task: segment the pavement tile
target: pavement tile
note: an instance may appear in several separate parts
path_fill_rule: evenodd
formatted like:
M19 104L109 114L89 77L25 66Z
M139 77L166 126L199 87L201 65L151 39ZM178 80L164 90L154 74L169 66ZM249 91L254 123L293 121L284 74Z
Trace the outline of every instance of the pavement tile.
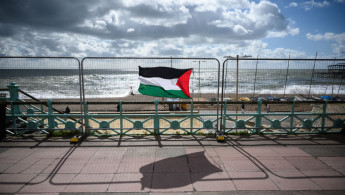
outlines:
M205 157L201 158L188 158L190 172L220 172L224 170L226 170L225 169L221 160L219 157Z
M5 164L0 163L0 174L4 172L7 168L11 167L13 164L9 163Z
M304 170L302 171L311 170L330 170L330 167L329 167L324 163L318 159L313 157L285 157L286 160L295 167L299 170Z
M259 157L276 156L280 156L279 154L272 150L272 147L243 147L243 150L249 154L255 157Z
M35 173L39 174L37 173L42 173L42 171L46 169L49 165L35 164L33 164L33 165L26 169L21 172L24 173Z
M49 165L53 163L55 161L60 160L57 158L41 158L36 162L35 163L35 164L42 165Z
M260 172L254 172L251 171L247 172L229 172L230 177L238 190L279 190L279 189L268 176L266 173Z
M96 151L97 150L80 150L76 151L76 150L72 152L68 157L69 159L78 158L85 158L89 159Z
M13 164L16 163L22 159L24 157L7 157L3 156L5 157L0 157L0 164L5 164L9 163Z
M83 169L83 165L67 164L63 164L56 169L56 173L62 174L63 173L81 173L79 172Z
M327 176L325 177L332 176L341 176L342 174L332 169L322 169L320 170L299 170L305 175L311 177L320 177Z
M145 157L146 158L150 157L154 158L155 156L156 148L154 147L145 148L139 147L135 147L133 148L129 148L127 149L125 155L124 153L124 158L141 158Z
M72 148L68 148L62 147L64 148L40 148L35 152L31 155L30 155L31 157L44 158L53 158L62 157L69 152Z
M20 173L26 170L27 169L31 166L33 165L29 164L26 164L20 163L22 164L14 164L14 165L10 167L3 171L5 172L2 173Z
M89 160L89 158L66 158L68 159L63 159L61 162L65 165L81 165L81 166L86 164Z
M311 156L311 155L300 149L296 147L272 147L272 149L273 151L281 156Z
M151 191L155 192L159 191L164 192L180 192L193 191L193 188L190 173L153 173L153 175Z
M219 172L215 173L213 172L209 173L205 172L200 172L196 173L191 173L191 176L193 185L193 189L196 191L210 191L208 192L217 191L231 191L236 190L236 188L232 181L229 177L226 172Z
M87 164L119 164L121 160L121 158L117 157L110 157L104 158L106 157L101 157L97 158L94 157L90 158L87 162Z
M115 148L117 149L111 148L109 149L105 147L103 148L99 148L92 156L92 157L99 158L114 158L112 157L122 158L124 155L126 151L126 149L124 148Z
M318 157L319 161L320 160L326 164L331 167L345 167L345 157Z
M165 159L161 158L156 159L154 165L154 172L189 172L189 168L188 163L186 155L185 157L166 158Z
M218 154L215 150L214 148L205 148L199 147L196 147L192 148L186 148L186 153L188 158L202 157L206 156L210 157L214 156L218 156Z
M152 179L152 173L143 173L145 174L137 173L117 173L110 184L108 188L108 192L146 192L150 191Z
M24 185L25 184L1 184L0 182L0 193L14 193L20 190Z
M310 178L303 175L302 173L293 171L288 171L284 172L279 172L267 173L269 174L269 178L278 186L280 190L321 190L320 186L316 184Z
M248 159L234 159L230 161L223 161L225 169L230 172L234 172L239 171L239 172L244 171L259 171L261 170L259 166L252 161Z
M82 169L80 173L112 173L116 173L119 166L119 163L116 163L112 164L86 164Z
M18 192L23 193L39 193L62 192L66 187L72 180L76 175L77 174L57 174L53 175L45 174L40 174L26 185Z
M138 157L140 158L123 158L119 167L117 171L118 173L125 172L129 173L130 172L135 173L142 172L140 173L147 172L153 172L154 163L154 159L150 157L148 158Z
M1 153L0 154L0 158L8 157L21 158L26 157L31 155L37 151L37 149L23 148L11 148L7 149L7 148ZM17 146L19 145L14 145Z
M110 183L111 183L114 176L114 174L100 174L96 173L98 174L78 174L68 185L63 191L64 192L106 192Z
M2 173L4 174L0 174L0 181L2 184L11 183L24 184L32 180L37 174L29 174L25 173L17 174L10 174Z
M273 158L266 158L258 159L258 161L264 165L266 169L273 171L298 171L295 167L290 164L287 160L282 157L277 157Z
M324 190L345 190L345 179L344 177L334 178L324 177L326 178L312 178L312 180L316 183Z
M186 155L186 148L178 147L166 147L162 148L157 148L156 153L156 157L159 158L166 158L182 156Z
M217 153L220 158L227 157L243 157L244 155L240 149L238 149L231 147L227 147L223 148L216 148L214 149L216 153Z

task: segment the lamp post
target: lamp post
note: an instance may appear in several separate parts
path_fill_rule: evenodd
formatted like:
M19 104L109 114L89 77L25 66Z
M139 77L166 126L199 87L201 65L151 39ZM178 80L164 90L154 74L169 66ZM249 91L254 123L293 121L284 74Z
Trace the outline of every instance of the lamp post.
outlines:
M246 55L239 57L239 55L237 55L236 58L231 56L224 56L224 58L229 59L236 59L236 66L237 64L236 69L236 99L238 102L238 85L239 81L238 83L239 77L239 59L248 58L253 57L250 55Z
M231 56L224 56L224 58L229 59L236 59L236 101L238 101L238 87L239 81L238 83L239 77L239 59L248 58L253 57L250 55L246 55L239 57L239 55L237 55L236 58ZM236 106L236 115L238 112L238 106ZM237 114L236 116L236 121L237 119Z
M199 77L198 80L198 86L199 94L198 101L200 101L201 95L200 85L201 85L200 77L201 73L200 72L200 64L201 62L205 62L207 61L202 61L198 60L200 61L192 61L194 62L198 62L198 69L199 67L198 72Z

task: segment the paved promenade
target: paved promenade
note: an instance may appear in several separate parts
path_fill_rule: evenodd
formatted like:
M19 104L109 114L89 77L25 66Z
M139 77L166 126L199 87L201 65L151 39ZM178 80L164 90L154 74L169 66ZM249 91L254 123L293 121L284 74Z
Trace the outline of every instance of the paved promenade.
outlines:
M89 137L80 144L70 144L68 139L29 136L25 137L9 137L4 141L0 143L0 193L15 194L130 194L134 193L151 194L282 194L345 194L345 135L278 135L228 136L226 142L220 143L215 141L214 137L196 136L149 136L139 137L121 136L104 138Z

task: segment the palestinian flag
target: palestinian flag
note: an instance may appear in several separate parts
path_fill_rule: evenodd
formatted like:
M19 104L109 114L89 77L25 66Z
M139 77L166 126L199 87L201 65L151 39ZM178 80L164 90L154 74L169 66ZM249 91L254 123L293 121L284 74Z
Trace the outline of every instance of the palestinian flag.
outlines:
M191 97L189 91L189 82L192 69L178 69L166 67L155 67L143 68L139 66L139 79L140 81L139 92L144 95L155 96L160 97L183 98L187 99Z

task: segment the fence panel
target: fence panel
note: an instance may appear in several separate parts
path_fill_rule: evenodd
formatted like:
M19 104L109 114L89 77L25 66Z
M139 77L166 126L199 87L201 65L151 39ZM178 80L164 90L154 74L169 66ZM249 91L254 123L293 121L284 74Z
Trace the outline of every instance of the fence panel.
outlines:
M81 125L81 109L81 90L80 63L78 59L70 57L0 57L0 87L9 99L11 105L6 112L12 116L7 118L7 124L12 124L7 127L7 130L14 134L38 130L47 133L46 129L65 129L66 124L73 125L77 130ZM78 115L72 118L65 116L61 118L56 117L52 119L49 115L58 114L62 114L68 110L71 114ZM49 106L47 102L48 98L56 102L74 102L70 105L67 103Z
M283 97L292 97L301 94L303 96L313 97L311 96L319 97L323 95L344 95L345 93L344 81L345 77L345 59L270 59L256 58L247 59L229 59L224 62L224 94L226 98L236 98L236 86L238 81L238 89L239 98L264 97L268 96ZM239 66L238 71L238 80L237 77L237 61Z
M86 125L92 134L133 134L145 132L149 134L153 133L166 134L172 131L180 133L194 133L203 128L203 119L192 113L196 111L199 112L210 110L214 114L213 118L217 118L217 104L201 104L193 107L190 103L190 99L161 98L143 95L138 92L139 84L139 66L144 67L170 67L180 69L193 69L190 79L189 88L191 95L193 101L205 102L210 101L216 102L219 98L220 66L218 60L209 58L133 58L124 57L104 58L93 58L84 58L82 62L84 95L86 113ZM100 104L94 103L100 101L109 103ZM186 103L179 103L184 100ZM213 121L210 127L213 127Z

